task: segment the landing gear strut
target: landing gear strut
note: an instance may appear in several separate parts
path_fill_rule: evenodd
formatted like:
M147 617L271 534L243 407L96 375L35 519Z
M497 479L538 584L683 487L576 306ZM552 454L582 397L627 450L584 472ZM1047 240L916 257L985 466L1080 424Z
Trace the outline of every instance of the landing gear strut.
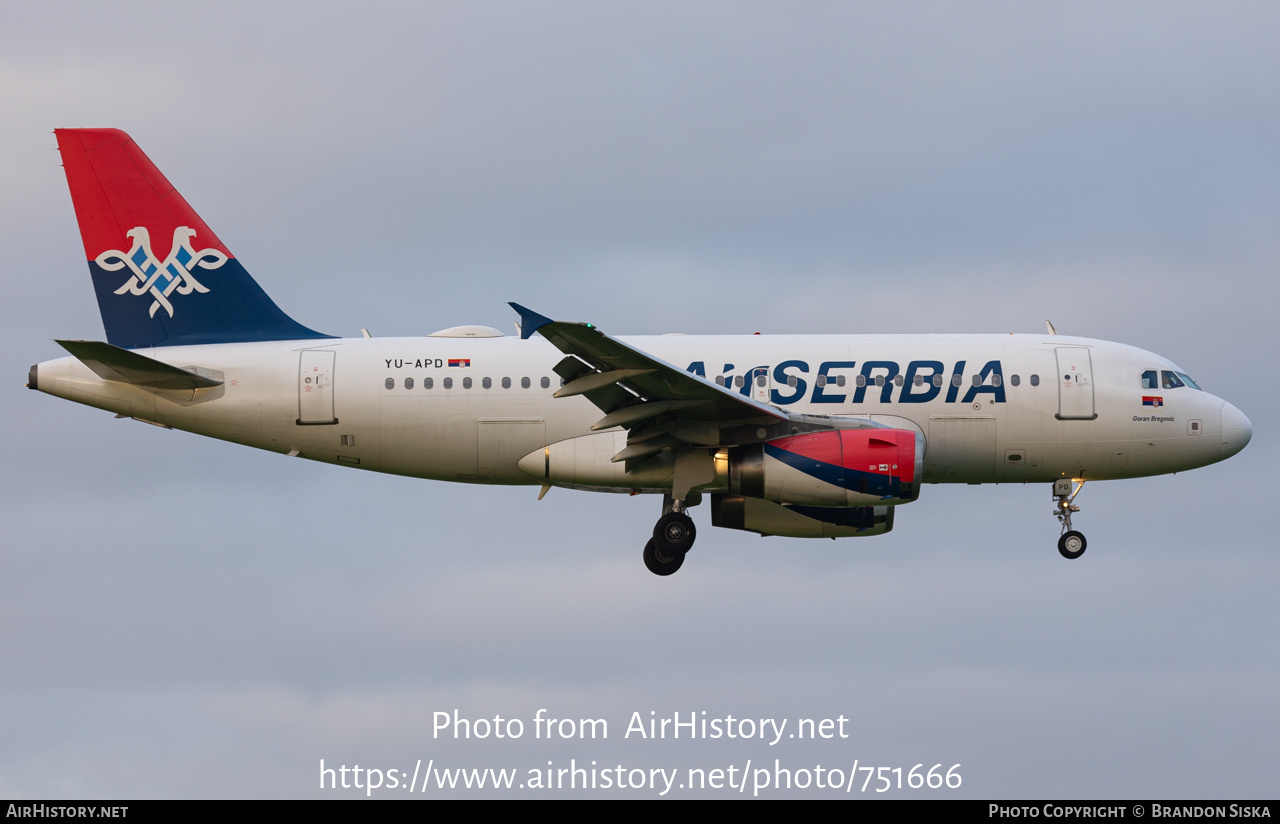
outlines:
M664 497L663 514L654 527L652 539L646 544L643 557L646 567L655 574L665 576L676 572L684 562L685 554L691 549L696 538L696 528L693 521L686 513L686 507L698 504L701 496L696 493L688 496L687 501L676 501L669 495Z
M1085 481L1081 480L1072 490L1073 481L1069 479L1061 479L1054 482L1054 496L1056 500L1055 515L1062 525L1062 534L1058 543L1058 550L1063 557L1069 559L1079 558L1086 550L1087 542L1083 534L1072 529L1071 519L1072 513L1080 511L1079 506L1073 504L1073 500L1083 487Z
M698 505L701 501L701 493L693 491L696 487L705 487L714 481L716 474L712 450L697 447L676 449L671 492L664 495L662 516L654 527L652 540L645 546L644 559L649 570L659 575L669 575L676 571L683 562L685 554L691 549L696 537L696 529L692 520L686 513L686 508Z

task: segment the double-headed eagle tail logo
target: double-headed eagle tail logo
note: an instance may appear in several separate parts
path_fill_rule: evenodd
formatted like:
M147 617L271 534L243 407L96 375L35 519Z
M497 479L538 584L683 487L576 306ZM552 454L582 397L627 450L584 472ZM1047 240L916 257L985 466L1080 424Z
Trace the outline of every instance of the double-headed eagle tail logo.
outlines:
M152 252L148 230L144 227L136 227L125 234L134 242L127 254L117 250L107 250L98 255L95 262L106 271L117 271L127 267L132 275L114 294L150 295L154 298L148 314L153 317L162 306L170 317L174 317L174 308L168 297L176 291L179 295L187 295L193 292L206 293L211 291L195 279L192 268L217 269L227 262L228 256L215 249L209 248L197 251L192 248L191 239L197 234L189 227L179 226L174 231L170 253L162 263Z

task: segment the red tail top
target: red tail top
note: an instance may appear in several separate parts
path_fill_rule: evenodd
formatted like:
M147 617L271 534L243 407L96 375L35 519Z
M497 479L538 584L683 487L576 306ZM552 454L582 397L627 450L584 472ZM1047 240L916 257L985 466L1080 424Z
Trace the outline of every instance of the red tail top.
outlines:
M87 258L92 261L105 250L130 248L125 234L136 227L146 227L154 243L160 246L167 244L178 227L185 226L195 231L195 242L199 248L212 248L232 257L227 249L178 192L124 131L113 129L59 129L55 131ZM157 252L163 260L167 250L158 247Z

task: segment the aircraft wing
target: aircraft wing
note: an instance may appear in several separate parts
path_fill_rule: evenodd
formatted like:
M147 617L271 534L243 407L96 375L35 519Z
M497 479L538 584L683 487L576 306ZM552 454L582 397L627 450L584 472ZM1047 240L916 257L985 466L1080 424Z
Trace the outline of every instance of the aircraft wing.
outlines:
M682 369L608 335L588 323L555 321L517 304L510 304L520 315L522 340L538 333L567 355L554 369L565 382L554 397L583 395L606 414L590 428L597 431L618 426L628 429L628 446L612 460L639 461L677 443L717 446L759 441L793 432L792 417L776 407L752 399Z

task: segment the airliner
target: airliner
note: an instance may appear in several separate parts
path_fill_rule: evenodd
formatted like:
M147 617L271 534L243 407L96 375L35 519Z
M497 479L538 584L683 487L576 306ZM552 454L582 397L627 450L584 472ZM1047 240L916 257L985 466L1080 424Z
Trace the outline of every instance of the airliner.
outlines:
M418 337L336 337L311 330L283 312L126 133L108 129L55 130L107 340L58 340L69 356L31 366L28 387L140 421L339 466L451 482L539 486L539 498L552 488L662 496L661 513L642 553L649 571L666 576L680 569L697 536L690 510L708 498L712 525L770 536L825 538L875 536L892 530L897 507L917 501L923 484L1042 483L1051 486L1062 557L1082 556L1087 540L1072 525L1076 496L1088 480L1133 478L1188 470L1227 459L1248 445L1252 424L1237 407L1203 390L1171 360L1129 345L1058 334L1048 321L1045 334L887 335L611 336L590 323L557 321L513 302L518 336L484 326L456 326Z

